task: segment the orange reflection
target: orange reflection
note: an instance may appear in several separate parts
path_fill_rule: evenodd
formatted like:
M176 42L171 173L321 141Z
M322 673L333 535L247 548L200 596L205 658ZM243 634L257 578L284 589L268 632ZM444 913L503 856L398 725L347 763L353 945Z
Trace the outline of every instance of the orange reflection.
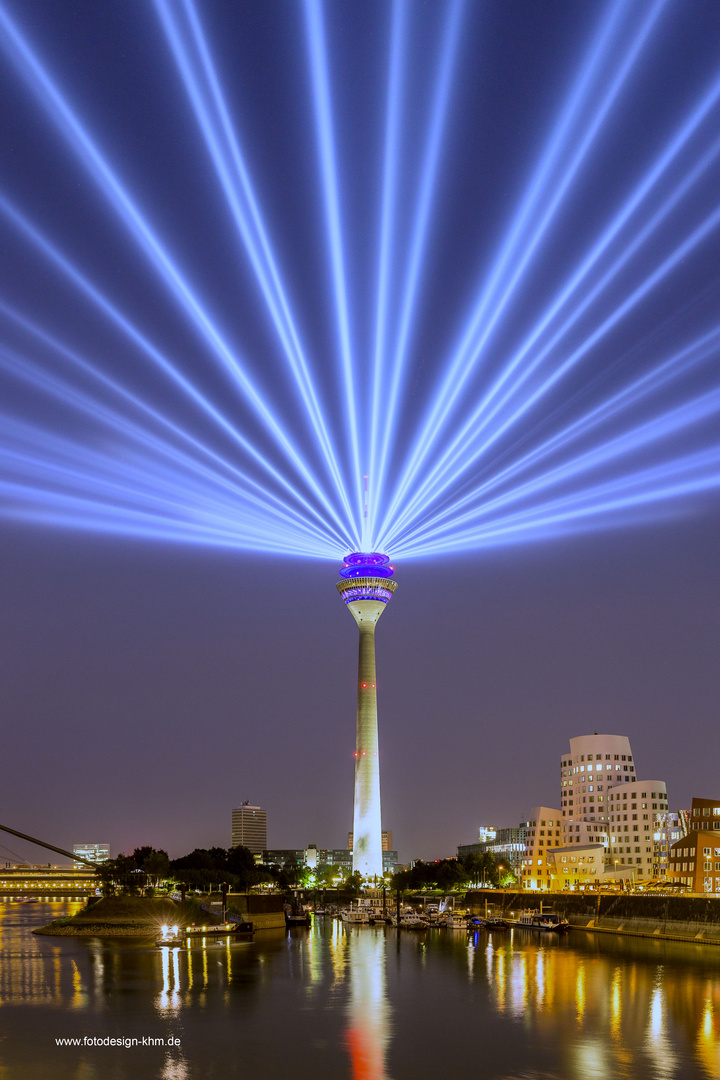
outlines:
M353 1080L387 1080L385 1059L390 1037L390 1011L386 990L386 939L383 931L374 932L365 930L354 934L350 943L351 951L351 969L349 1010L350 1022L345 1034L345 1041L350 1054Z

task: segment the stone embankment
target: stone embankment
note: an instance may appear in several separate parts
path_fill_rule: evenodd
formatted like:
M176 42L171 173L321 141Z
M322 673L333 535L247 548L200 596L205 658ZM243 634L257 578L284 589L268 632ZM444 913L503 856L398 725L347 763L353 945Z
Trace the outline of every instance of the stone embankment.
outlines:
M541 900L545 909L563 913L575 930L689 942L720 945L720 899L683 895L655 895L648 893L543 893L491 890L468 892L466 901L473 914L484 914L485 902L496 913L518 913L529 908L539 908Z

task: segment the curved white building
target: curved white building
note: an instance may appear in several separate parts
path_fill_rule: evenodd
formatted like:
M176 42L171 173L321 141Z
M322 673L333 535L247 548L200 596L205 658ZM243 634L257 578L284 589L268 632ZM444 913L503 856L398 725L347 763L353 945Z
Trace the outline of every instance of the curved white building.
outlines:
M606 822L608 818L608 792L610 787L619 784L632 783L637 777L629 740L626 736L593 733L570 739L570 753L561 757L560 778L560 803L563 818L594 822Z

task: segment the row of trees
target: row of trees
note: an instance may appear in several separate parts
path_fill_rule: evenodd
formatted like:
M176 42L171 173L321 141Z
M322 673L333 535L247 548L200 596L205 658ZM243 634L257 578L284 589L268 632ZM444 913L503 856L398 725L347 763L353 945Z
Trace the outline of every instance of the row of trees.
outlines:
M117 886L130 891L157 885L168 880L182 881L191 887L206 887L227 882L233 891L244 891L260 883L274 883L278 889L324 887L335 885L344 876L339 866L308 867L287 863L283 866L258 866L252 853L245 847L198 849L172 861L165 850L144 846L135 849L131 855L120 855L102 866L101 873L107 889ZM516 879L508 864L488 853L468 855L461 859L448 859L431 862L418 861L410 870L397 872L388 882L392 888L405 891L426 888L436 888L447 891L486 884L498 887L516 884ZM344 877L343 886L357 892L363 882L359 873Z
M243 891L264 881L272 881L272 877L256 866L253 854L246 847L198 849L178 859L171 860L166 851L147 846L134 849L132 855L120 855L102 865L100 872L107 890L117 886L129 891L136 891L147 886L154 887L168 880L182 881L192 887L227 883L234 890Z
M417 861L411 869L396 873L392 879L392 887L403 891L427 888L434 888L450 891L455 888L480 887L484 884L499 887L503 887L516 884L516 878L507 862L496 858L490 853L486 852L479 854L473 854L457 859L448 859L431 862Z

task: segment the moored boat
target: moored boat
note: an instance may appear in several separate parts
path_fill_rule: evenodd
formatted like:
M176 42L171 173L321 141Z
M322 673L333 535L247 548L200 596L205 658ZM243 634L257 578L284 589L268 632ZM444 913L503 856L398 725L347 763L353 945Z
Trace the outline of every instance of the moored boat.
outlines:
M569 929L569 922L565 917L558 913L550 911L534 910L525 910L515 924L518 926L537 930L562 932Z
M463 912L448 912L445 917L443 924L446 928L456 930L466 930L469 924L469 919L467 914Z
M505 930L509 928L510 924L508 921L498 916L491 916L484 920L485 928L489 930Z

